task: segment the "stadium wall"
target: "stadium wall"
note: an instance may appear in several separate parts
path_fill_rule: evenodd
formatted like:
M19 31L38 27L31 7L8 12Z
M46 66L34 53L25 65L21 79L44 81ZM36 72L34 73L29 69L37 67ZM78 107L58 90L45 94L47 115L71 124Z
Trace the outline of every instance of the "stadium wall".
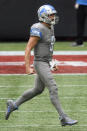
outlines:
M55 7L58 12L59 17L60 19L59 24L55 26L55 34L57 38L64 37L75 37L76 35L76 13L74 7L74 0L30 0L32 1L26 0L0 0L0 41L7 40L28 40L29 37L29 33L30 27L33 23L38 22L37 15L37 10L41 5L46 4L51 4ZM87 28L86 26L85 35L86 37L87 35Z

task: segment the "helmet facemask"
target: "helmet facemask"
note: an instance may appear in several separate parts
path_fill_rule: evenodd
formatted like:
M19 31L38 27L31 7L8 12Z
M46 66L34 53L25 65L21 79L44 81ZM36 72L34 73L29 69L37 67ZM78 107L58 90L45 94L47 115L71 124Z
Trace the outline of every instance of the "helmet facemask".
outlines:
M51 25L54 25L58 23L59 19L59 18L55 13L54 16L51 20L51 17L50 19L48 15L48 19L49 19Z

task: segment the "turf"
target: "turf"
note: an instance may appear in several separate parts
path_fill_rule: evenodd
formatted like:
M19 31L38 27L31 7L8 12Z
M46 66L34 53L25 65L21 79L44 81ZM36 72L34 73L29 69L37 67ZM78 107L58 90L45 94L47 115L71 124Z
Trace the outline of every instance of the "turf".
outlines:
M34 83L35 75L17 75L13 76L11 75L7 76L3 75L4 76L0 76L0 82L1 80L0 87L0 130L3 131L48 131L48 130L53 131L86 131L87 123L87 91L86 93L87 87L87 75L54 75L54 77L56 81L58 86L58 90L61 103L64 110L71 118L76 119L80 122L76 125L72 126L62 127L60 126L60 122L58 118L59 117L55 109L51 103L49 97L49 93L46 87L45 91L42 94L27 102L20 106L19 110L14 112L13 112L8 121L5 120L4 115L5 117L6 103L7 99L11 99L10 98L14 100L18 98L24 91L34 87Z
M14 51L22 51L20 50L24 51L27 44L27 42L7 42L9 43L2 42L4 43L0 43L0 51L4 50L5 51L11 51L9 50ZM65 51L63 50L69 51L67 50L72 51L79 51L77 50L82 51L86 51L87 49L87 42L84 42L84 47L72 47L71 44L73 42L56 42L54 48L54 50L58 50L62 51L60 50Z
M49 131L47 130L54 131L86 131L87 129L87 75L55 75L54 77L57 83L58 87L58 91L61 103L64 110L71 118L76 119L78 120L78 124L73 126L69 126L63 127L60 126L60 122L58 118L59 117L55 109L51 103L49 97L49 93L46 87L45 91L42 94L27 102L20 106L18 111L13 112L8 121L5 120L6 102L10 98L14 100L18 98L24 91L34 87L34 83L35 75L29 75L31 76L25 75L0 75L0 131ZM27 42L22 42L16 43L11 42L9 43L0 43L0 51L24 51L26 46ZM54 50L66 50L70 51L74 50L79 51L79 50L83 51L87 51L87 42L84 43L85 47L71 47L71 42L57 42L56 41Z

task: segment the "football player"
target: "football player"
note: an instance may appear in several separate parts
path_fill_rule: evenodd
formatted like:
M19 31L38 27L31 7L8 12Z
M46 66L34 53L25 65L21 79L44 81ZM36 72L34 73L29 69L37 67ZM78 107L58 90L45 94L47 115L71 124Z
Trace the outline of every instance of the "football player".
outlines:
M49 64L52 59L54 42L55 42L54 30L54 26L58 21L58 17L56 16L57 12L53 6L49 5L42 5L38 10L38 16L39 22L32 25L31 28L30 33L30 37L25 50L25 59L26 73L29 74L33 74L36 70L36 77L35 86L34 88L24 92L15 102L12 100L8 100L7 103L7 109L5 119L7 120L12 112L17 109L18 109L19 106L25 102L40 94L44 91L45 87L47 87L49 91L50 97L50 99L52 103L56 109L59 115L59 118L62 126L69 125L73 125L77 123L77 120L73 120L66 115L62 109L58 96L58 90L57 86L50 69L50 64ZM34 47L34 68L35 69L31 68L30 63L31 51ZM55 65L54 70L57 70L57 66L56 67Z

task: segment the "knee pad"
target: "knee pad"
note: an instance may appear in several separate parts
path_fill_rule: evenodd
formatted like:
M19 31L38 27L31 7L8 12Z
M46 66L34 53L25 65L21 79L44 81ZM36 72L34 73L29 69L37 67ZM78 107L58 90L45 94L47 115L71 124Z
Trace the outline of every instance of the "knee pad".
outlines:
M55 95L58 94L58 88L56 87L51 87L50 92L51 95Z
M55 102L58 98L58 90L56 86L55 88L51 88L49 94L50 92L50 98L52 103L54 104Z

